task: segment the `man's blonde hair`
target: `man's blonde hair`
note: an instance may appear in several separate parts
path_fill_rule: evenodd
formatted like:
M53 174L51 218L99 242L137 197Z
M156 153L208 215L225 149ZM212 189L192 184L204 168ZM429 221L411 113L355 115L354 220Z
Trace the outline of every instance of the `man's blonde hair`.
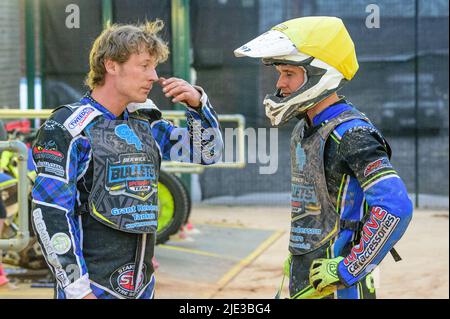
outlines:
M97 38L94 42L89 56L90 70L85 82L91 90L104 84L106 71L104 63L106 59L110 59L119 63L125 63L133 53L140 53L146 50L154 58L156 63L161 63L167 60L169 53L168 45L159 37L158 32L162 30L164 26L164 22L158 19L156 21L148 22L138 25L124 25L116 24L108 26Z

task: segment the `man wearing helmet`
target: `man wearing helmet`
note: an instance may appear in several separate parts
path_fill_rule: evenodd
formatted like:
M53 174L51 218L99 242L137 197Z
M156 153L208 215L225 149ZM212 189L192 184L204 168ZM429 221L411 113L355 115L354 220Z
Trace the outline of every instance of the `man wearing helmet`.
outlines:
M298 121L291 135L291 173L292 195L291 230L289 246L290 253L285 265L285 273L289 273L290 279L289 287L291 298L375 298L371 273L390 250L395 258L399 258L392 246L402 237L412 217L412 205L405 186L390 162L391 151L387 142L366 116L355 108L342 96L338 96L337 91L354 76L358 69L358 65L354 45L342 21L334 17L305 17L287 21L275 27L236 50L234 55L261 58L265 65L274 65L279 74L276 94L266 96L264 102L266 113L273 126L279 126L292 119Z

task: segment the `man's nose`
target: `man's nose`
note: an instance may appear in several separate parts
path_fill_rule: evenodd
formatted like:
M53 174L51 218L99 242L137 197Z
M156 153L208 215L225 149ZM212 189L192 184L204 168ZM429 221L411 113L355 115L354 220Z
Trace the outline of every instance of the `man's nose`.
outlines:
M158 79L158 75L156 71L156 69L152 69L149 74L149 80L152 81L157 81Z
M279 89L281 89L285 87L286 85L286 84L282 77L280 76L276 84L276 88Z

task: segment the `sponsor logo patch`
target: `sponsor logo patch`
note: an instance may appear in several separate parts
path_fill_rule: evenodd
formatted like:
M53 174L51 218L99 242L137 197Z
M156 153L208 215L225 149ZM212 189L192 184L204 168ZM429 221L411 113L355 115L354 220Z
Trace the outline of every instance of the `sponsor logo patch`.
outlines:
M54 120L50 119L44 123L44 130L49 131L55 130L56 128L57 127L65 131L66 131L66 128L60 123Z
M356 277L366 268L366 266L371 264L373 259L377 256L378 252L382 249L388 239L400 221L400 218L391 214L385 210L379 207L373 207L371 216L364 226L360 243L352 248L350 255L344 259L344 265L350 274Z
M314 186L310 185L305 185L293 184L292 187L292 200L297 201L309 203L315 203L317 202L317 198L315 193Z
M110 284L114 291L125 297L133 297L139 292L143 285L146 281L146 266L144 263L142 269L141 274L137 280L136 290L135 287L134 279L135 275L135 268L134 264L130 263L120 267L110 275Z
M38 161L36 164L36 168L43 169L44 171L44 173L49 173L47 174L55 175L59 177L64 177L65 175L65 171L63 167L63 166L53 163L46 161Z
M33 151L33 155L36 161L37 160L46 160L55 161L60 163L65 158L64 154L57 150L56 142L52 140L50 140L42 145L38 145L34 146Z
M250 48L244 45L245 46L243 46L239 49L244 52L249 52L252 50Z
M327 273L332 276L336 278L338 278L335 274L337 273L337 269L338 263L329 263L327 266Z
M388 159L386 158L382 158L375 161L374 161L367 165L364 171L364 177L366 177L375 172L387 167L392 167Z
M73 137L77 135L97 116L103 114L92 106L88 105L84 105L75 110L75 111L64 123L64 125Z
M145 155L137 154L123 154L119 156L119 161L114 163L107 162L107 179L106 188L112 196L113 195L123 194L146 201L157 189L155 166L149 162Z
M49 235L47 229L46 225L43 219L42 212L40 208L34 210L32 214L34 222L35 228L40 238L44 249L46 253L47 263L54 268L55 275L57 279L61 284L64 288L71 283L59 260L56 252L53 246Z
M126 141L127 144L131 145L135 145L135 146L138 151L142 151L143 150L142 143L132 129L126 124L120 124L122 125L118 125L115 129L115 132L118 137Z
M92 107L85 107L76 115L74 119L69 122L68 125L69 129L73 129L77 127L81 127L84 123L90 114L91 114L96 110Z
M52 237L50 241L53 248L56 254L61 255L65 254L66 253L70 250L71 246L71 241L68 235L64 233L57 233L52 236Z
M310 185L306 185L296 184L292 183L291 205L292 213L302 214L302 217L297 218L302 218L311 215L319 215L321 211L321 206L317 199L316 192L315 194L314 186Z

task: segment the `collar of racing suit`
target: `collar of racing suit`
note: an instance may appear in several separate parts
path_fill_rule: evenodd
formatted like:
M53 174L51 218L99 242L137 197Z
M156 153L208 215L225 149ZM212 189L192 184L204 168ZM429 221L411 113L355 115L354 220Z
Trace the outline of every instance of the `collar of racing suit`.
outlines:
M331 105L318 114L313 118L313 126L307 126L304 135L306 137L308 137L315 133L323 124L336 117L346 111L353 109L352 105L347 101L342 96L341 99L335 103Z
M128 118L128 112L127 108L119 117L117 117L104 106L93 98L91 94L91 92L87 92L82 98L80 102L83 104L87 104L87 103L93 106L104 114L108 119L113 120L121 120L119 119L127 120Z
M343 98L340 99L340 100L333 104L328 107L318 114L313 118L313 127L318 126L325 122L330 120L336 117L342 113L346 111L351 110L353 107Z

